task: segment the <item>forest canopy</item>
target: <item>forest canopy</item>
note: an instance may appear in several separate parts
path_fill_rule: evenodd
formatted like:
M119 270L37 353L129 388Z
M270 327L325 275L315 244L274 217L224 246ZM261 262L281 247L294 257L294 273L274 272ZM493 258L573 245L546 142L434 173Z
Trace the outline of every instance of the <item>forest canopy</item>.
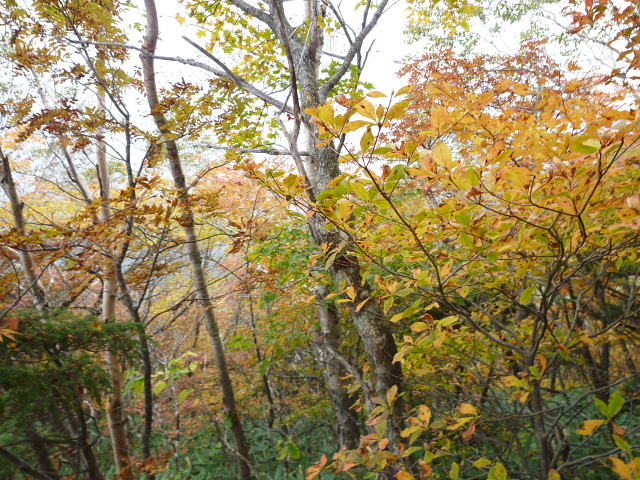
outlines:
M6 0L0 5L0 203L0 479L88 480L485 479L489 480L640 479L640 257L640 113L639 107L640 17L637 2L629 0L536 0L519 4L505 0L218 1ZM393 66L375 57L376 41L397 46ZM398 70L393 89L386 90L390 69ZM411 41L417 54L403 53Z

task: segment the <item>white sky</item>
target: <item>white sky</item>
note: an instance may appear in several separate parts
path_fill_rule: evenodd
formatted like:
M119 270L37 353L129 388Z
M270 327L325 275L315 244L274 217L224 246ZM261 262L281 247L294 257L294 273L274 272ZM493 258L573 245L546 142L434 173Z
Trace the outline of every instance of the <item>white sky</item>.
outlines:
M394 74L401 68L398 62L411 53L420 51L420 45L407 45L404 40L403 30L406 20L406 16L403 5L399 3L388 9L381 18L379 23L364 43L367 48L375 38L374 45L363 73L363 79L374 84L376 89L388 94L393 90L398 90L405 83ZM196 28L185 25L180 26L175 20L175 14L179 12L184 16L184 10L177 0L156 0L160 21L160 40L157 51L157 55L180 56L184 58L197 58L199 54L180 37L185 35L197 41L195 34ZM293 0L286 3L288 11L299 6L302 10L302 0ZM345 53L336 44L328 46L332 53L338 54ZM186 73L197 69L190 67L181 67L181 71ZM161 69L166 69L166 62L158 62L157 67ZM344 5L342 13L346 16L350 7ZM351 0L345 0L344 4L355 3ZM358 15L354 27L358 25L360 20ZM360 14L361 10L354 13Z

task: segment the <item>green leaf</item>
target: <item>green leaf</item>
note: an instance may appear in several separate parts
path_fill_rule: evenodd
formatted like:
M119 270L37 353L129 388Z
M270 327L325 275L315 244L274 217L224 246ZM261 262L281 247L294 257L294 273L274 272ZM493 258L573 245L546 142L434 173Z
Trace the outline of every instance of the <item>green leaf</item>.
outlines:
M457 222L468 228L471 228L471 217L469 213L463 211L454 216Z
M506 469L502 463L498 462L491 468L488 476L488 480L507 480L507 473Z
M575 152L585 154L591 154L596 152L600 150L601 146L600 142L596 139L594 139L587 135L579 135L571 138L570 143L570 148Z
M395 166L394 166L390 175L388 179L387 180L388 182L393 181L397 181L405 177L407 173L404 165L397 165Z
M479 183L481 178L477 171L473 170L475 169L469 168L465 173L466 178L469 180L469 185L471 186L475 186Z
M186 389L181 391L178 397L178 403L182 403L185 399L186 400L189 395L195 391L195 389Z
M436 323L438 327L443 327L451 325L458 322L459 317L456 315L452 316L450 316L440 320Z
M459 472L460 468L459 464L457 462L453 462L449 474L451 480L457 480L459 476Z
M367 128L360 141L361 150L363 154L366 153L373 143L374 141L374 137L372 133L371 128Z
M623 438L617 435L613 434L613 438L615 443L621 450L629 455L631 455L631 449L629 443Z
M478 460L476 460L473 464L473 466L480 469L486 466L491 465L492 461L486 458L482 458Z
M624 403L624 398L620 392L621 391L615 391L611 396L609 402L608 409L608 413L607 417L610 419L617 415L621 409Z
M519 299L519 303L522 305L526 305L530 302L533 295L536 289L536 287L529 287L522 292Z
M594 402L595 404L599 410L605 417L610 418L608 405L606 404L601 400L595 397Z
M372 125L372 123L367 121L361 120L357 120L350 122L345 125L342 130L343 133L347 133L355 131L363 127L364 126L368 126Z
M423 447L415 446L407 448L404 452L403 451L402 457L406 457L417 451L422 450Z
M367 197L367 191L364 185L357 181L353 181L355 182L350 183L352 189L361 199L365 200L369 199Z
M156 395L160 394L161 392L165 390L168 385L167 382L163 381L160 381L154 386L153 391Z

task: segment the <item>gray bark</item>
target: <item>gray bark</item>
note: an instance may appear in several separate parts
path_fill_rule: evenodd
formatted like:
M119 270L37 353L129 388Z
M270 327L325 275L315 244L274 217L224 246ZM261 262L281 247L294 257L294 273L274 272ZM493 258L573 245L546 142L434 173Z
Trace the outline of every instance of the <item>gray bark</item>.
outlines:
M9 159L0 148L0 184L9 200L15 228L17 233L22 237L26 237L26 222L23 211L24 205L20 199L13 178ZM34 260L32 255L25 245L22 245L18 251L19 258L25 277L27 284L26 290L31 291L33 296L36 308L42 312L48 310L48 305L43 287L36 272Z
M342 383L342 378L346 375L346 370L343 364L335 358L334 352L339 352L341 345L341 328L339 316L335 306L328 303L324 298L329 290L324 285L317 288L317 300L321 330L320 352L325 363L325 375L338 428L340 445L350 449L355 449L359 446L360 431L358 415L351 407L355 404L355 399L350 397L345 387Z

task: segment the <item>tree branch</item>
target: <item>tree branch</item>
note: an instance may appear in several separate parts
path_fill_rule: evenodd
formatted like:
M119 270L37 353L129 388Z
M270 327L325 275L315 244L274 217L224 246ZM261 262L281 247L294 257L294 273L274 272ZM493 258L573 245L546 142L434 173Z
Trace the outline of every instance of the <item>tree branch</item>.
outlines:
M56 480L60 477L58 475L52 476L38 470L37 470L30 466L23 460L1 446L0 447L0 455L5 458L19 470L24 473L33 477L38 480Z
M372 18L353 41L349 50L345 56L345 60L336 72L321 88L319 92L321 102L325 101L329 93L338 83L349 69L350 66L353 59L361 47L364 40L375 26L385 9L388 3L388 0L382 0Z
M293 154L287 150L283 150L275 148L245 148L225 146L220 145L200 144L196 144L195 146L209 149L229 151L233 151L243 153L252 153L269 155L276 156L290 156ZM302 156L310 156L311 152L303 151L298 153Z
M199 51L213 61L225 71L221 75L233 81L237 85L255 96L287 113L293 114L293 111L281 102L269 95L263 92L242 78L237 75L218 59L205 49L185 36L181 37Z
M274 20L271 15L260 9L249 4L242 0L229 0L231 4L260 21L264 23L272 29L276 28Z

